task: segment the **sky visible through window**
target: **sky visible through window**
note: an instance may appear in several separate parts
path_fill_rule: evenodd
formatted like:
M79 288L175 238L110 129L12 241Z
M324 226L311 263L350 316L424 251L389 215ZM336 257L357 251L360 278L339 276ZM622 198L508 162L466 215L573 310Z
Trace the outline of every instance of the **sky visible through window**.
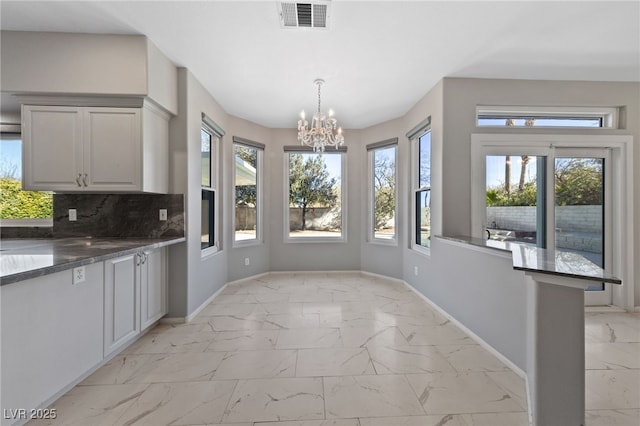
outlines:
M0 142L0 155L2 159L0 165L0 172L3 176L9 173L13 173L10 177L20 180L22 175L21 150L21 140L17 139L5 139Z
M494 188L505 185L505 170L506 156L494 155L488 155L486 158L486 180L487 188ZM511 168L512 184L518 183L518 178L520 175L522 166L521 155L511 155ZM530 182L535 180L537 171L535 162L530 162L526 168L525 182Z

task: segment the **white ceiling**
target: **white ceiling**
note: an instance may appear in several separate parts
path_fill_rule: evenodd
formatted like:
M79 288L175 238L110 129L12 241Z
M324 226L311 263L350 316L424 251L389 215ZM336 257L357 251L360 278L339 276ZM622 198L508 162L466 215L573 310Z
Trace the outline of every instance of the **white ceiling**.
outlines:
M323 109L333 108L340 126L357 129L402 116L443 77L468 77L615 81L640 81L640 1L493 2L475 1L389 1L383 2L332 0L328 30L297 30L280 28L277 1L73 1L1 1L0 5L0 27L4 30L51 31L147 35L176 65L188 68L228 113L273 128L295 128L298 114L303 107L308 115L316 109L316 77L325 79L322 95Z

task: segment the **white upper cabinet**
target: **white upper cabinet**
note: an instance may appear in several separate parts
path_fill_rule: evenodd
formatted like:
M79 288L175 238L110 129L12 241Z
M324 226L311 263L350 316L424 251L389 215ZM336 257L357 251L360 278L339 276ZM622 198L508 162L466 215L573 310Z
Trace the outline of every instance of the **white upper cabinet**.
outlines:
M83 161L82 184L84 188L100 191L112 191L125 190L134 191L143 189L141 183L142 179L141 144L140 110L135 108L85 108L84 113L84 129Z
M75 180L83 170L83 119L81 110L73 107L23 107L23 154L22 159L23 165L23 188L35 190L80 190L81 184Z
M55 106L23 105L23 188L27 190L38 190L64 192L86 191L91 192L143 192L166 193L168 189L168 114L146 103L142 108Z

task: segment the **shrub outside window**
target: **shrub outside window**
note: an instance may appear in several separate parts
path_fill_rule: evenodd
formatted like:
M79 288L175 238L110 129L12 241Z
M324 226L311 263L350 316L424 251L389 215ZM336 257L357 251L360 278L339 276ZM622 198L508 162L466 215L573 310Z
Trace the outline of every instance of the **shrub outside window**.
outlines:
M22 191L22 153L21 149L22 145L21 134L11 134L2 134L0 138L0 149L1 153L0 168L0 218L5 226L52 226L53 208L53 196L52 192L36 191Z

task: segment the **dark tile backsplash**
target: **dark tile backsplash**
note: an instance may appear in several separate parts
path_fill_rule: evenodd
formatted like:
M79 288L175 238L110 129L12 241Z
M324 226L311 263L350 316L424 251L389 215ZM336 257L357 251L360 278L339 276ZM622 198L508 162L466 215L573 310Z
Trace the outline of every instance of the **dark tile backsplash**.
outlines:
M53 237L57 238L90 236L95 237L118 237L122 238L131 237L146 238L169 237L184 237L184 194L54 194L53 201ZM167 209L168 217L166 221L159 221L159 209ZM77 221L69 221L69 209L76 209L77 215Z

